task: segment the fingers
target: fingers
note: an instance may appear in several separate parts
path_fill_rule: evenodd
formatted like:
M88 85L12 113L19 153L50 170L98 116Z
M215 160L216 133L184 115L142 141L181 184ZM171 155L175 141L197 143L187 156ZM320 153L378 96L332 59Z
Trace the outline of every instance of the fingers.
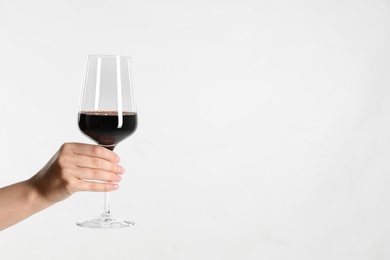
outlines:
M72 171L69 171L69 175L65 183L66 190L68 190L69 194L73 194L74 192L83 191L93 191L98 192L109 191L113 191L119 188L118 182L123 178L118 174L98 169L80 168L81 169L76 169Z
M80 180L77 186L78 187L78 191L83 191L102 192L108 192L116 190L119 188L119 185L115 183L107 183L91 181L84 181Z
M119 165L115 162L110 161L97 157L95 157L80 155L73 158L73 162L75 166L82 168L100 169L118 174L123 174L124 172L124 168Z
M98 192L107 191L113 191L119 188L117 182L121 181L121 176L125 170L117 163L120 161L118 156L113 152L103 147L95 145L76 143L67 143L62 146L58 160L59 164L62 168L67 169L68 177L70 181L69 189L73 190L73 192L78 191L94 191Z
M103 159L109 161L118 163L120 160L118 155L112 151L109 150L103 147L97 145L93 145L78 143L66 143L62 146L61 150L65 152L71 152L77 155L81 155L95 157Z
M84 168L80 172L77 177L80 179L85 180L92 180L110 182L120 182L122 178L119 174L116 174L111 172L98 169L94 169Z
M62 146L58 160L59 164L64 168L75 167L81 172L85 169L80 168L84 168L93 169L110 172L117 174L123 174L125 170L118 164L119 158L115 153L105 148L96 145L92 145L75 143L67 143Z

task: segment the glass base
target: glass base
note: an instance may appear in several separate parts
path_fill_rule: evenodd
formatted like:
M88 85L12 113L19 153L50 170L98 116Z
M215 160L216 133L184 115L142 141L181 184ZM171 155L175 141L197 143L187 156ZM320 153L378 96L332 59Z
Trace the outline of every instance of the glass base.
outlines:
M76 222L76 226L77 225L81 227L91 228L102 229L108 229L121 228L130 227L134 225L135 223L130 221L117 219L116 218L112 218L110 214L104 213L101 216L95 219L79 221Z

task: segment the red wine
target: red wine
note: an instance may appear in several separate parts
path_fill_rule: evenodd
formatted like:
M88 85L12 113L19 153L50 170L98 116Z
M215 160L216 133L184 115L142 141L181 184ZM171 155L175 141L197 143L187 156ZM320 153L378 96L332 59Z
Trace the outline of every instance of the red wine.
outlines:
M122 112L122 121L119 120L118 112L114 111L81 111L79 114L79 127L82 132L91 138L99 143L100 145L107 146L112 149L120 142L134 133L137 127L137 114L133 112Z

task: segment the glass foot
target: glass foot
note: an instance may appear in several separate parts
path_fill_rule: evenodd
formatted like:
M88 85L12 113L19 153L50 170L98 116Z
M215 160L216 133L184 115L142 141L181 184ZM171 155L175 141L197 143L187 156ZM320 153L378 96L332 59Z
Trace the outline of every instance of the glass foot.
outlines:
M130 227L134 225L135 223L130 221L117 219L116 218L112 218L110 214L104 213L101 216L95 219L79 221L76 222L76 226L77 225L81 227L92 228L100 229L121 228Z

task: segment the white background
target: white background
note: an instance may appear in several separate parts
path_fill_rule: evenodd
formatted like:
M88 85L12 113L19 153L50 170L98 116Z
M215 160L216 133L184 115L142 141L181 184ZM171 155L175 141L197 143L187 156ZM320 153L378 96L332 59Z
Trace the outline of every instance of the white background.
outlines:
M390 159L390 73L390 0L255 1L243 0L158 1L80 0L57 1L41 0L0 0L0 132L2 145L0 187L31 177L42 167L65 141L93 143L77 129L77 112L85 57L89 54L120 54L133 56L133 73L139 116L139 128L135 134L116 148L127 171L119 190L112 194L112 212L116 216L136 221L134 228L122 230L95 230L79 228L74 223L77 219L97 216L101 211L104 197L98 193L80 193L0 233L0 258L5 260L22 259L60 260L77 259L241 259L311 259L390 259L390 253Z

